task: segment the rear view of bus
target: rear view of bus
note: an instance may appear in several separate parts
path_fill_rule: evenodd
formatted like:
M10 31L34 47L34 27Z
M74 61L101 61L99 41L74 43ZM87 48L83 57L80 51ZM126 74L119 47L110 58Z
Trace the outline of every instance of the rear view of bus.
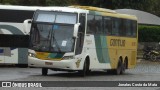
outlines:
M23 23L24 20L27 19L31 19L33 17L34 11L38 9L39 7L20 6L4 5L0 5L0 65L9 64L16 64L18 66L23 67L27 67L28 65L28 55L27 57L28 52L29 36L29 30L24 30ZM28 25L28 28L30 28L30 25Z

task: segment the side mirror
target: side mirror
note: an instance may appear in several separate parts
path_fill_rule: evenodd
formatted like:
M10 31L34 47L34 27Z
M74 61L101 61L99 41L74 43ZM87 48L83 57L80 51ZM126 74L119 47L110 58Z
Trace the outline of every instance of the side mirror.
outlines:
M78 31L80 24L81 23L78 23L74 25L74 28L73 37L77 38L78 37L77 34L78 36Z
M28 34L30 31L31 24L28 24L32 22L32 20L30 19L26 19L23 23L24 29L23 29L25 34Z

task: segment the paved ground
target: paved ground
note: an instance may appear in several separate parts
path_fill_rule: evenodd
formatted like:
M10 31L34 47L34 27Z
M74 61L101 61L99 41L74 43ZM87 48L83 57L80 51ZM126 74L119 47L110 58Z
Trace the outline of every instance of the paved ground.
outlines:
M137 64L136 68L127 70L125 74L123 75L112 75L108 74L105 72L93 72L89 75L85 77L82 77L78 76L78 73L72 72L63 72L57 71L59 72L53 71L49 71L49 75L47 76L42 76L41 73L41 69L37 68L24 68L8 67L1 67L0 70L0 81L6 80L9 81L160 81L160 62L156 62L144 61L142 60L141 62ZM121 88L117 87L110 87L112 88L106 87L67 87L50 87L46 88L29 88L32 90L38 89L41 90L63 90L98 90L112 90L110 89L117 90L139 90L160 90L160 87L125 87ZM10 90L8 89L14 90L18 90L19 88L0 88L0 90ZM23 90L28 90L28 88L21 88Z

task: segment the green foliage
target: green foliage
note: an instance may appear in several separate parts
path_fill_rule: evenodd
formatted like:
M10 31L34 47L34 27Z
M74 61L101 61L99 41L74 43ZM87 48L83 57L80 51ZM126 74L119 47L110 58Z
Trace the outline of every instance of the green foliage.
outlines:
M35 5L44 6L46 4L46 0L0 0L0 3L3 4L17 5L26 5L30 6Z
M46 0L47 5L52 6L67 6L69 4L68 0Z
M77 0L80 5L94 6L99 7L107 8L112 9L125 9L123 8L128 9L135 9L144 11L154 14L158 16L160 16L160 9L159 11L160 5L160 0Z
M77 0L46 0L46 5L49 6L66 6L75 5L76 4L77 6L77 3L78 5Z
M4 4L19 5L26 5L31 6L29 5L40 6L65 6L74 5L78 5L93 6L106 8L111 9L124 9L122 8L131 9L135 9L144 11L154 14L158 16L160 16L160 0L0 0L0 4Z
M114 5L113 9L121 9L125 8L130 9L135 9L144 11L154 14L158 16L160 16L159 7L160 9L160 0L124 0L126 1L122 0L112 0L113 3L111 4Z
M112 9L113 5L112 4L112 0L77 0L77 1L80 5L89 6L101 7L106 8Z
M139 38L139 42L160 42L160 26L150 26L140 25L138 30Z
M0 0L0 3L9 5L10 4L17 4L18 2L18 0Z

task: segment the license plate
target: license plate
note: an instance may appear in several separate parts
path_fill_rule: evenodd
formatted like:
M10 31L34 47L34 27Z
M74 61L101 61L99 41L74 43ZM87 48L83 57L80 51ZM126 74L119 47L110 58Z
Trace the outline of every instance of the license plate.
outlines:
M45 62L45 65L53 65L53 63L51 62Z

